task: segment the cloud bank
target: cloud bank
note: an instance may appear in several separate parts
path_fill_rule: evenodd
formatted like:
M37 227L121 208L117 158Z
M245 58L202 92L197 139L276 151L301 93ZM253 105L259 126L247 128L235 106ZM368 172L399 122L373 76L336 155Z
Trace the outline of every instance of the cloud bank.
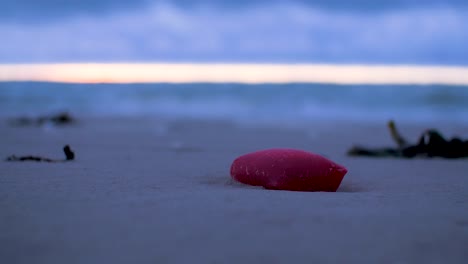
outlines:
M59 19L69 16L88 14L89 15L100 15L124 9L134 9L163 3L167 3L176 6L180 8L189 9L197 8L201 6L210 6L219 9L226 9L237 10L248 9L257 6L267 6L279 4L299 4L305 6L327 10L349 12L378 12L398 9L417 8L424 7L428 8L441 7L463 8L468 6L468 2L464 0L381 0L377 1L373 0L350 0L346 1L340 0L238 0L234 1L230 0L122 0L39 0L0 0L0 21L31 22L41 22Z
M99 62L128 61L149 62L155 61L172 62L264 62L297 63L309 62L330 63L419 64L441 64L468 65L468 9L460 2L452 0L452 5L443 5L438 1L429 1L430 5L408 8L390 8L378 12L348 11L334 6L339 1L315 1L314 5L306 1L291 2L281 1L274 4L253 4L240 8L229 8L224 4L211 4L206 0L207 4L193 5L189 2L179 1L175 4L162 1L151 3L141 1L130 9L124 8L98 14L83 12L45 23L27 23L5 22L0 24L0 34L2 41L0 48L0 63L43 62ZM371 10L370 1L361 1L362 10Z

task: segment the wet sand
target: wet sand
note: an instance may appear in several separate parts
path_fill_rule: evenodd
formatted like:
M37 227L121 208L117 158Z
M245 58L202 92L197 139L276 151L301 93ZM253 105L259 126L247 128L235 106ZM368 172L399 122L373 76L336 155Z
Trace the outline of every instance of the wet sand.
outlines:
M468 160L421 159L409 160L346 157L345 152L354 142L372 146L393 145L384 124L321 123L298 129L240 126L228 122L172 121L154 119L80 118L76 125L64 127L11 127L3 119L0 125L0 159L12 155L39 155L55 158L63 158L62 146L68 143L76 153L76 161L62 163L0 162L0 263L465 263L468 259ZM299 148L321 154L347 167L349 171L337 193L273 191L237 184L230 179L229 168L236 156L252 151L272 147ZM450 136L454 134L468 137L467 126L445 126L441 131ZM425 126L400 126L402 132L414 141Z

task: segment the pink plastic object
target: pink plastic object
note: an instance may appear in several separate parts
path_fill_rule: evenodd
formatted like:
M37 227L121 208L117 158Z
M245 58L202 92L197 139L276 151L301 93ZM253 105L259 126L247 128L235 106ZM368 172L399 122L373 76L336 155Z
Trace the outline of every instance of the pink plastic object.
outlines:
M250 153L241 156L234 160L230 172L232 178L242 183L257 186L262 186L267 189L299 191L317 191L336 192L344 176L348 172L346 168L320 155L300 150L290 149L269 149Z

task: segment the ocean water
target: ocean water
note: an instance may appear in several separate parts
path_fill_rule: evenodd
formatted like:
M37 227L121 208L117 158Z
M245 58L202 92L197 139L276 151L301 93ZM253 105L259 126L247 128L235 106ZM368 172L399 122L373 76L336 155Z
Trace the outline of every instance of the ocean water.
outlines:
M2 82L0 86L0 115L4 117L26 116L35 116L63 111L82 116L153 116L167 118L183 118L229 120L241 122L268 122L296 124L318 120L341 120L375 122L384 122L391 118L401 122L468 122L468 87L460 86L428 85L359 85L297 84L208 84L204 83L180 84L76 84L29 82Z

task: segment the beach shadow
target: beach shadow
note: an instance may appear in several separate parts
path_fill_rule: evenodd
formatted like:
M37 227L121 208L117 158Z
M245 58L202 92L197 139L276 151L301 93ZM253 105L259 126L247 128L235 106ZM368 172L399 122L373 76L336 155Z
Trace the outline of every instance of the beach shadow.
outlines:
M350 193L359 192L365 192L366 190L366 189L359 185L355 184L351 182L345 181L344 183L343 181L337 191L338 192L346 192Z
M206 176L199 182L204 185L219 186L223 186L231 188L254 189L258 189L267 190L261 186L253 186L241 183L233 179L229 176ZM365 192L366 189L358 185L351 182L342 182L340 186L337 191L338 192L350 193L361 192Z
M222 186L232 188L253 189L263 189L263 187L259 186L253 186L244 184L236 181L229 176L206 176L199 182L204 185L217 186Z

